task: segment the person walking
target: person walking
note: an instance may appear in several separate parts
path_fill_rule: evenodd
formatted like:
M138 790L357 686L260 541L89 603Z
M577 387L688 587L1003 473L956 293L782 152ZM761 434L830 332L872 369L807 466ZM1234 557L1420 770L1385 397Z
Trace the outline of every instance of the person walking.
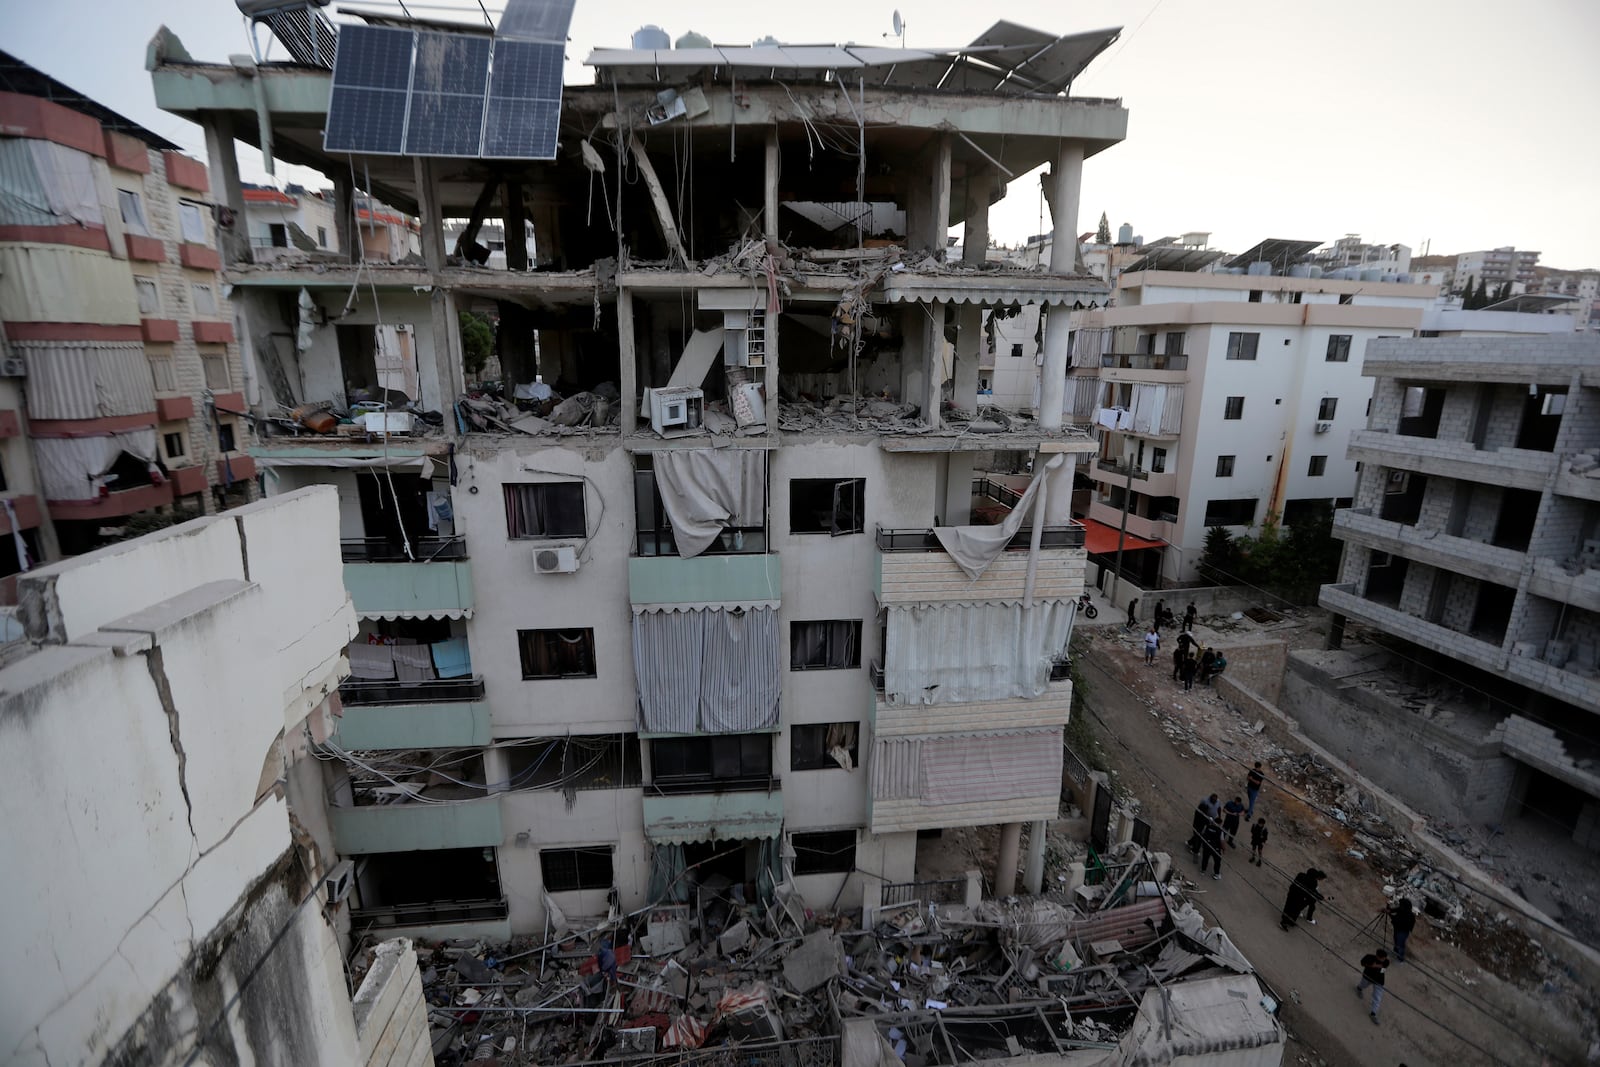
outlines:
M1214 865L1213 880L1220 880L1221 856L1223 845L1223 833L1222 824L1214 819L1209 819L1202 834L1203 843L1200 867L1200 872L1203 876L1207 868L1208 861Z
M1151 627L1144 637L1145 661L1147 665L1153 665L1155 658L1160 646L1160 637L1156 624L1152 623Z
M1361 958L1362 977L1355 989L1359 999L1370 986L1372 990L1370 1004L1370 1018L1375 1026L1379 1023L1379 1009L1383 998L1385 986L1385 972L1389 962L1389 958L1385 950L1379 949L1374 953L1369 953Z
M1207 646L1200 654L1199 663L1199 679L1202 685L1208 685L1215 659L1215 651Z
M1262 853L1269 836L1264 816L1251 827L1251 853L1250 862L1262 867Z
M1304 910L1322 897L1318 889L1318 884L1323 876L1322 872L1313 867L1295 876L1289 888L1280 918L1280 928L1286 931L1297 924L1297 919Z
M1158 632L1164 621L1164 616L1165 612L1164 605L1164 601L1159 599L1155 608L1154 617L1152 627Z
M1236 837L1245 808L1241 798L1234 796L1222 809L1223 813L1222 828L1224 837L1229 848L1237 848Z
M1253 818L1254 808L1264 783L1265 779L1261 761L1256 761L1252 770L1247 773L1247 789L1248 805L1245 817L1247 821Z
M1194 656L1183 656L1180 670L1184 691L1192 691L1197 669L1197 662Z
M1185 657L1183 647L1180 639L1180 644L1175 649L1173 655L1173 673L1172 677L1174 681L1180 681L1182 669Z
M1197 618L1197 609L1195 603L1191 602L1185 610L1183 625L1184 631L1192 631L1194 625Z
M1132 631L1136 625L1136 610L1139 599L1135 598L1130 600L1127 606L1127 614L1126 629Z
M1395 959L1397 963L1404 963L1406 958L1406 944L1415 926L1416 917L1412 900L1407 897L1402 897L1395 906L1388 908L1388 917L1393 929Z
M1216 819L1219 809L1217 805L1218 799L1217 794L1212 794L1207 798L1201 800L1197 805L1192 820L1192 834L1187 846L1192 856L1198 860L1202 848L1205 827Z

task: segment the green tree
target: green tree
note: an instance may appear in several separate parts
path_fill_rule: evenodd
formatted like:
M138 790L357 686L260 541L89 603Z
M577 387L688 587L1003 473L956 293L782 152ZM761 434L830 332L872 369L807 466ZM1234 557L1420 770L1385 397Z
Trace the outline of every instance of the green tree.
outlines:
M475 313L464 311L459 314L460 333L462 341L464 368L469 375L476 375L482 371L494 349L494 330L487 319Z
M1480 277L1474 297L1473 309L1480 309L1486 306L1490 302L1487 290L1487 285L1485 280Z
M1493 298L1493 303L1497 303L1509 299L1512 295L1510 282L1506 281L1497 288Z
M1472 308L1473 285L1474 279L1469 275L1465 280L1464 286L1459 292L1462 302L1462 306L1463 310L1468 310Z
M1337 580L1344 543L1333 535L1333 508L1328 502L1318 502L1301 513L1285 538L1283 556L1287 565L1280 576L1283 596L1297 604L1314 604L1321 586Z
M1214 526L1208 530L1198 570L1202 580L1218 585L1237 584L1239 580L1241 554L1237 543L1225 526Z
M1107 214L1103 212L1099 224L1096 236L1097 243L1108 246L1111 242L1111 236Z

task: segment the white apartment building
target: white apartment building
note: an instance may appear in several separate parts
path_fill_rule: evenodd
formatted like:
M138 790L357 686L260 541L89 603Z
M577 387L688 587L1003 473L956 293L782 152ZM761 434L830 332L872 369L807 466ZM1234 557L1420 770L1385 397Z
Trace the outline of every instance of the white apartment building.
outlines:
M1360 372L1367 342L1379 337L1410 337L1437 296L1435 287L1392 282L1282 276L1140 270L1120 276L1114 307L1076 314L1077 335L1067 389L1070 418L1101 424L1100 458L1089 472L1096 489L1087 513L1089 553L1109 569L1127 509L1124 570L1146 587L1194 579L1208 529L1219 525L1244 534L1275 515L1291 526L1299 509L1315 502L1347 507L1356 485L1355 463L1346 457L1349 434L1363 423L1372 385Z
M1525 292L1536 282L1539 251L1518 250L1513 246L1503 246L1495 249L1466 252L1457 255L1454 276L1458 284L1472 278L1474 285L1482 280L1490 291L1507 282L1511 283L1513 292Z
M319 251L338 252L338 235L331 195L312 192L298 186L291 186L282 191L268 187L245 186L242 191L245 208L245 222L252 256L261 263L280 257L291 257Z

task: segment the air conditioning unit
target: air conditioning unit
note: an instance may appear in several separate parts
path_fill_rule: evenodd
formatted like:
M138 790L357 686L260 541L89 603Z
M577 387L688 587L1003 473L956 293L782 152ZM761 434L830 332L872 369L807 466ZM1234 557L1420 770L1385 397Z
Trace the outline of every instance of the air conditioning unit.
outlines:
M0 358L0 377L26 377L27 373L26 361L23 356L10 355Z
M1318 434L1324 434L1330 431L1332 427L1332 422L1317 422L1314 428L1314 432Z
M556 545L536 549L534 553L535 568L537 573L544 574L575 573L579 568L579 561L576 547L571 545Z
M335 904L344 900L350 893L354 880L354 866L352 860L343 860L325 875L323 884L327 904Z

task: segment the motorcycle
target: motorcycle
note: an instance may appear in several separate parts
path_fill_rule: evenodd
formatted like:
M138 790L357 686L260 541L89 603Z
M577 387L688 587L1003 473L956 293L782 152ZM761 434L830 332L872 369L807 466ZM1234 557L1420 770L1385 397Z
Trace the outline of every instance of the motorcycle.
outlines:
M1098 617L1098 610L1092 601L1088 593L1084 593L1076 600L1076 610L1084 614L1090 619L1094 619Z

